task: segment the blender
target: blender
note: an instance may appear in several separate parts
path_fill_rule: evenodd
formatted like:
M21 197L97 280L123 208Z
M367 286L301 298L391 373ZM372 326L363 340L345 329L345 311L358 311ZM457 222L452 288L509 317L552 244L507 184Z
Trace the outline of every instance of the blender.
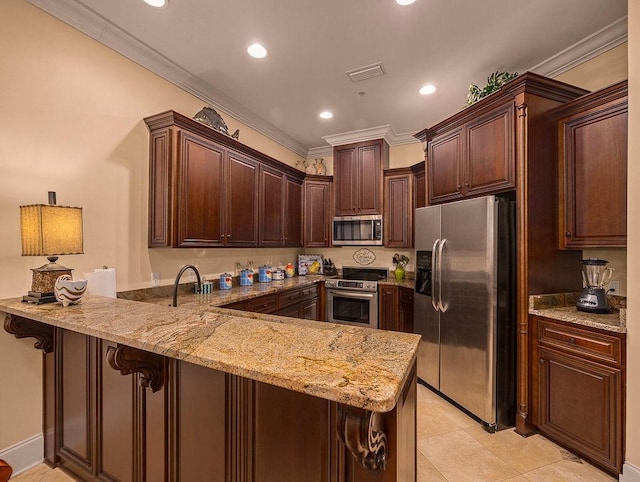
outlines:
M596 258L590 258L581 260L582 266L583 289L576 304L577 310L592 313L609 313L610 311L606 296L607 291L603 286L610 281L613 270L606 267L608 261Z

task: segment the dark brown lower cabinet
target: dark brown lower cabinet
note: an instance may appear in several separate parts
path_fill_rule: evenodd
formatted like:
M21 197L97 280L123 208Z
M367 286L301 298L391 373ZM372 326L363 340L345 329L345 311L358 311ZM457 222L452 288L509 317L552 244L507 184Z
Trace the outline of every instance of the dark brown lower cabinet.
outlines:
M388 285L381 284L379 287L379 329L399 331L410 333L413 331L413 313L414 289L402 286Z
M321 313L320 290L319 285L313 283L313 285L285 290L274 294L265 295L225 305L223 307L237 310L273 314L284 316L318 321L321 320Z
M533 349L538 362L534 374L534 393L539 397L534 414L539 430L549 438L580 454L602 468L614 474L621 473L624 451L624 423L625 343L623 334L611 333L540 317L532 317L532 325L537 333L537 346Z
M387 436L387 468L381 473L370 472L355 459L338 437L340 405L334 402L101 340L61 329L54 328L54 352L45 355L44 405L46 462L52 466L59 466L78 481L164 481L277 482L286 481L319 482L395 482L416 481L416 388L415 365L394 411L382 414L384 431ZM119 349L126 353L122 360L114 363L110 355ZM145 382L154 389L144 387Z

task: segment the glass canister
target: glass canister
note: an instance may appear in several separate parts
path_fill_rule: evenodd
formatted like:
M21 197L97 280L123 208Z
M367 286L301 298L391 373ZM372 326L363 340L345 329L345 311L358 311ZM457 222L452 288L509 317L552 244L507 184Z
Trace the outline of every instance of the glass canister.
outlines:
M230 289L232 288L232 275L228 273L220 274L219 287L221 290Z
M271 266L264 265L264 266L259 267L259 277L258 281L262 283L268 283L272 281L272 270Z

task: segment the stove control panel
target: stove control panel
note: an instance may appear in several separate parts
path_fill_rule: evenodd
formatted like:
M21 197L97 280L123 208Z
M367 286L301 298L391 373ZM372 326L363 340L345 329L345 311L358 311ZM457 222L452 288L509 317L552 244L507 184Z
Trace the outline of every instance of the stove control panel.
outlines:
M373 281L346 280L340 279L329 279L325 281L325 286L329 288L334 288L349 289L361 291L377 291L377 282Z

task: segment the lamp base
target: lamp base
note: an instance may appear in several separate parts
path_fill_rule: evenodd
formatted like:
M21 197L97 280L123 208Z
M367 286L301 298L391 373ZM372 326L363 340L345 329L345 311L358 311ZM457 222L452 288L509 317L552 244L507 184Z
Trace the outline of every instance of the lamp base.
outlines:
M22 301L37 304L42 304L49 303L57 301L53 292L49 293L42 293L33 291L29 291L28 294L23 296Z

